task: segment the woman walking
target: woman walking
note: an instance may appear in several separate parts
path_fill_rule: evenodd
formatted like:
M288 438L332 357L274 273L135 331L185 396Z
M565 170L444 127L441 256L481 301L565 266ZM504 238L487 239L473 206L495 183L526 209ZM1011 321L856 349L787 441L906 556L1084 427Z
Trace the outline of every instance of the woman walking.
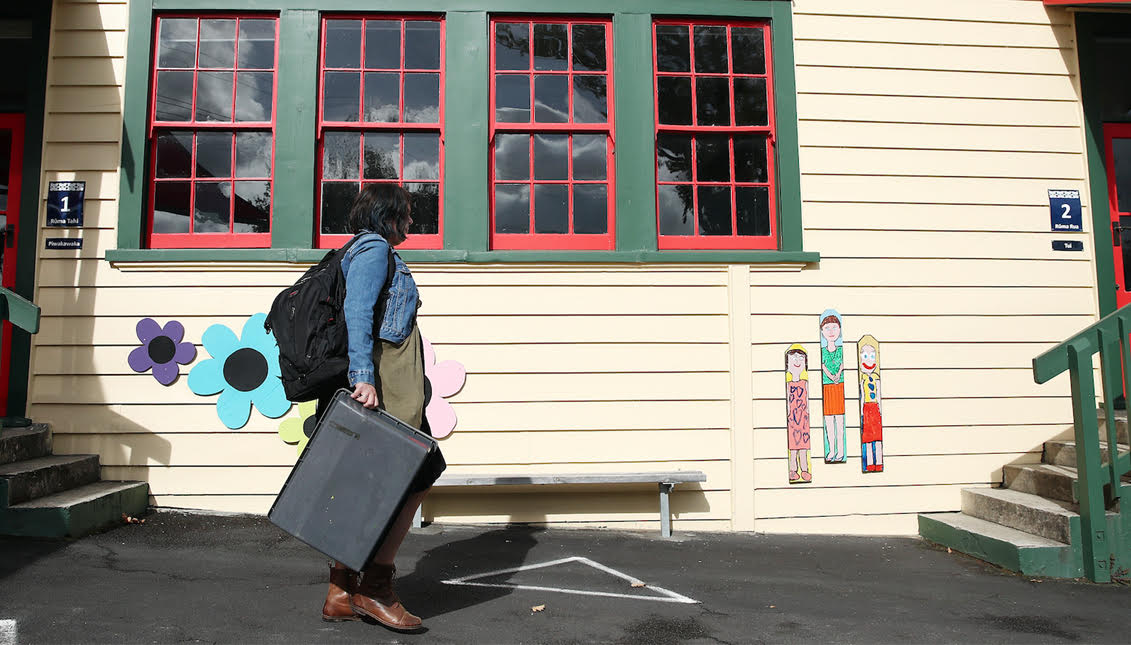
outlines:
M356 238L340 263L346 283L344 313L347 326L349 367L347 377L353 398L369 409L381 408L411 426L430 433L424 415L426 400L423 345L415 319L420 302L417 287L406 264L392 249L405 241L412 223L409 194L402 188L391 184L378 184L365 187L353 202L347 221ZM407 501L370 562L361 572L354 572L338 562L331 562L329 590L321 613L325 621L357 620L364 615L395 631L410 632L421 630L422 620L408 611L401 603L393 588L394 558L411 525L412 518L431 487L447 465L438 449L424 466L411 488ZM319 399L317 413L319 417L333 395L332 390Z

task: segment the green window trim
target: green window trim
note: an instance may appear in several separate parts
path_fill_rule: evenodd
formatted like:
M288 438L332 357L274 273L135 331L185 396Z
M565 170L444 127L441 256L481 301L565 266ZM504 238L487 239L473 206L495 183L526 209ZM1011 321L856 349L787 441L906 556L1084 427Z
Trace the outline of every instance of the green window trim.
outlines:
M573 0L569 15L612 15L617 149L616 251L489 251L487 176L489 59L488 28L491 13L557 14L529 0L376 0L250 0L244 3L249 11L280 13L275 194L270 249L143 249L145 199L148 95L154 12L232 10L231 4L215 0L154 0L130 4L119 205L118 248L105 254L110 262L251 261L312 262L326 252L313 248L317 79L318 23L321 13L337 11L445 14L447 97L460 96L460 110L445 110L444 250L404 252L406 260L416 262L606 262L808 264L819 262L819 253L803 251L796 99L791 1L784 0ZM654 164L639 162L654 158L651 31L653 16L682 16L769 19L772 27L774 59L779 251L657 251Z

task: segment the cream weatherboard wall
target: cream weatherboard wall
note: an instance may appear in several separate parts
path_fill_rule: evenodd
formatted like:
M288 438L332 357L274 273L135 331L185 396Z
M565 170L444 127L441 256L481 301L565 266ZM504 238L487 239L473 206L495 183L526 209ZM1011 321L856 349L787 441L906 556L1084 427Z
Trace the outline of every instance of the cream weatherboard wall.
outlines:
M706 484L677 488L673 501L677 529L913 534L916 511L957 510L962 486L995 484L1005 463L1039 461L1042 441L1064 433L1071 418L1067 380L1037 387L1029 370L1031 358L1096 318L1093 254L1087 235L1084 254L1051 251L1046 189L1085 188L1085 165L1070 13L1045 10L1038 0L798 0L794 2L805 249L822 253L820 265L790 267L750 265L415 265L424 303L420 326L442 359L458 359L468 367L467 385L452 401L459 415L459 429L442 444L453 471L561 472L685 468L706 471ZM88 181L85 247L80 251L39 251L36 298L45 316L33 349L30 415L53 425L56 451L100 453L105 478L146 479L156 505L256 512L267 510L296 457L276 435L279 422L254 413L247 427L233 432L219 424L212 399L193 396L182 378L169 389L126 366L138 318L181 319L191 340L216 321L237 328L304 268L274 263L107 263L103 254L115 244L127 4L56 0L48 91L43 183L60 178ZM817 314L830 306L845 316L850 463L826 467L815 450L813 484L787 484L783 351L800 341L816 356ZM442 522L563 522L642 527L658 522L655 490L642 489L470 490L433 495L424 515ZM861 475L854 391L855 339L867 332L882 340L886 472ZM818 387L811 402L814 425L821 423Z

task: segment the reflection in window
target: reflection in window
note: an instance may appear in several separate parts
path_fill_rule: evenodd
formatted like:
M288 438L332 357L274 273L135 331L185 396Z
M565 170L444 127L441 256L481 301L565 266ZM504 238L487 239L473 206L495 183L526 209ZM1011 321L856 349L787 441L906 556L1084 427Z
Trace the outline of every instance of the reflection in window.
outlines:
M546 17L533 19L500 18L492 22L492 112L491 155L492 249L613 249L611 158L612 154L611 81L611 23L607 21L573 20Z
M698 24L662 19L654 24L654 52L656 59L656 139L657 219L660 249L727 248L776 248L773 203L772 105L768 71L769 51L768 24L743 22Z
M154 78L155 83L151 148L153 154L149 243L155 247L229 246L268 246L272 203L277 19L251 16L177 17L158 17Z
M323 45L321 70L322 98L319 115L320 173L319 185L317 242L320 247L339 246L350 232L347 220L351 202L365 184L383 182L400 184L410 193L413 223L405 248L437 248L441 247L442 199L441 183L442 151L443 24L439 18L377 16L371 17L323 20Z

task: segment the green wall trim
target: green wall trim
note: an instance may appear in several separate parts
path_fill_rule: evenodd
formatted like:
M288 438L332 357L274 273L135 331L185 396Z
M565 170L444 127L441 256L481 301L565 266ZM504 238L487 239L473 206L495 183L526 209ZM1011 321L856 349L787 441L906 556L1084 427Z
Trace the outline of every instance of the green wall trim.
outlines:
M19 216L20 225L17 243L16 275L12 291L25 299L34 301L37 246L40 219L42 163L46 84L51 33L51 3L38 3L26 9L26 14L33 19L33 37L29 45L29 55L25 63L33 68L28 77L24 130L24 145L22 161L21 201ZM0 357L9 362L8 416L24 416L26 408L30 370L31 334L16 327L13 331L9 357Z
M315 62L319 57L319 13L311 10L282 11L279 27L279 42L287 45L278 49L278 70L289 69L289 74L278 73L275 134L276 140L271 231L271 246L275 248L309 247L313 245L312 205L316 175L314 137L316 122L318 76Z
M655 153L652 43L651 16L643 14L616 14L613 23L613 43L615 107L614 153L615 157L615 188L616 246L619 251L654 251L657 247L656 182L654 165Z
M1097 282L1097 291L1099 314L1101 318L1116 310L1116 287L1110 212L1100 104L1101 100L1101 79L1096 78L1096 55L1094 44L1096 33L1101 27L1119 23L1131 27L1123 17L1106 14L1076 14L1076 23L1081 90L1084 113L1084 128L1089 182L1088 189Z
M130 2L126 65L126 76L123 109L122 153L118 207L118 249L140 249L145 216L146 152L146 136L148 109L149 66L153 25L152 10L147 2Z
M816 264L821 260L818 252L753 251L518 251L405 250L398 253L407 261L414 263L439 263L462 262L489 264L518 263L543 264L566 263L706 263L731 264ZM106 251L106 259L112 263L195 262L273 262L312 263L318 261L327 253L328 249L282 248L266 249L120 249Z
M261 250L200 249L171 251L192 259L249 259L296 257L297 249L311 249L314 235L315 147L319 16L322 11L376 11L445 13L444 251L403 253L420 261L540 261L514 258L563 258L567 261L751 262L818 261L817 253L803 253L792 7L786 0L575 0L566 8L520 0L373 0L241 0L240 10L279 12L280 42L271 254ZM562 13L612 15L614 44L616 203L616 252L489 252L489 208L487 154L489 144L489 18L492 13ZM778 236L780 251L728 251L658 252L655 195L651 22L652 15L682 15L769 19L773 27ZM230 10L231 3L218 0L153 0L131 3L126 74L118 242L118 251L140 250L144 238L147 182L146 140L153 12ZM301 261L322 256L322 251L312 250ZM108 257L130 262L114 251Z
M450 250L483 251L488 249L489 209L486 160L489 142L489 125L487 121L489 96L489 51L487 46L488 20L485 12L456 12L447 13L445 23L444 156L444 248Z

